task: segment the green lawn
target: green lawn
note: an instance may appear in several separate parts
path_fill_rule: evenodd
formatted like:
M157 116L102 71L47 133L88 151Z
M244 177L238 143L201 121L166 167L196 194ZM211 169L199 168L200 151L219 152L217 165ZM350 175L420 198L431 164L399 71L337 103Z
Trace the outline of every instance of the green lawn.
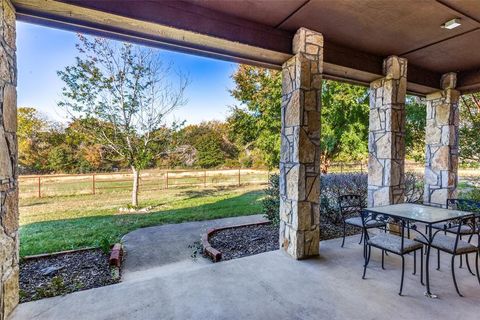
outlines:
M123 235L138 228L162 224L204 220L245 215L257 214L261 212L260 200L263 196L262 186L198 189L179 189L151 191L140 194L140 202L142 206L152 206L150 213L142 214L120 214L118 208L127 206L130 196L127 191L96 195L84 195L57 197L20 199L20 256L52 252L100 245L119 241Z

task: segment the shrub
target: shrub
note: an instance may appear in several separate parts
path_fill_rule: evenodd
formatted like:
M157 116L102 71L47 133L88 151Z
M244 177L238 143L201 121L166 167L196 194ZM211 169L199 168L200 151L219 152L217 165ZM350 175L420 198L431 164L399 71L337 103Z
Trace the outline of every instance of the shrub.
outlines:
M412 203L423 203L424 187L424 182L423 175L413 172L407 172L405 175L405 202Z
M356 194L360 196L362 200L362 206L366 206L367 190L367 174L363 173L347 173L343 174L326 174L321 177L321 190L320 209L322 217L334 224L338 224L342 223L342 216L341 216L337 200L339 196L347 194Z
M266 195L262 202L262 210L265 218L272 222L273 226L278 226L280 219L279 215L280 203L279 177L278 174L272 174L269 179L269 183L267 188L265 190Z
M459 194L458 198L476 201L480 202L480 179L476 178L478 179L468 179L467 187L460 191Z
M347 194L356 194L360 196L362 200L362 206L366 207L368 188L368 175L365 173L347 173L345 174L331 174L323 175L321 179L321 203L320 201L321 216L335 224L342 224L342 218L337 200L339 196ZM405 202L420 203L423 199L423 189L424 191L423 175L411 172L405 173Z
M360 196L362 200L362 206L366 207L367 203L368 183L368 175L365 173L344 173L340 174L330 174L322 175L321 180L321 194L320 205L321 217L334 224L341 224L343 218L340 213L338 202L338 197L342 195L351 194L356 194ZM279 174L274 174L270 176L268 188L265 190L266 196L262 201L263 213L266 218L271 221L274 225L278 225L280 219L279 214L280 199L279 196ZM420 203L423 198L423 175L411 172L405 173L405 202ZM476 189L476 194L472 193L471 198L477 196L480 200L480 189Z
M465 199L476 201L480 202L480 188L473 188L465 194Z

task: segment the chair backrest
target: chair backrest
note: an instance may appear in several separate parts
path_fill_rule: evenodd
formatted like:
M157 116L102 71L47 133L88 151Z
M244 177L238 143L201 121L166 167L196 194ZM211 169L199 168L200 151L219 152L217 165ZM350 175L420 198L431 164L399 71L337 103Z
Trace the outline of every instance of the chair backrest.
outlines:
M359 215L362 209L362 200L361 196L354 194L346 194L348 195L343 195L338 197L338 203L342 217L350 216L355 215Z
M470 237L468 243L472 239L475 234L477 237L477 247L479 247L480 249L480 230L478 227L478 216L472 216L468 217L457 220L456 229L456 239L454 249L454 253L456 253L457 249L458 243L462 235L461 230L462 226L467 226L470 228L471 232Z
M401 239L401 250L403 253L404 245L405 233L405 229L407 222L402 219L394 219L384 215L380 214L374 214L362 209L361 212L362 224L364 228L364 235L368 241L369 237L370 239L369 228L365 228L370 221L377 221L387 223L387 222L392 223L398 224L400 228L398 235Z

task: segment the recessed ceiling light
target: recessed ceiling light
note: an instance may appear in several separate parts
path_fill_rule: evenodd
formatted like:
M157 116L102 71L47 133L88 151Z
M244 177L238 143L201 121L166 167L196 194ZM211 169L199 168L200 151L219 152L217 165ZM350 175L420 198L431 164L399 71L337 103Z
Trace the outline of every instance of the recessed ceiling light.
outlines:
M461 25L460 20L460 18L457 18L450 20L441 25L442 28L449 29L453 29L460 26Z

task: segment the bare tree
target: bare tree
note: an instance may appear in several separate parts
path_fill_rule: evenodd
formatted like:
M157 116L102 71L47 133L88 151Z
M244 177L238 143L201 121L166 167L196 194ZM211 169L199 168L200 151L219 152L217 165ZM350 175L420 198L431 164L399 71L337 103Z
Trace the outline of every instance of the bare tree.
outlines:
M73 120L82 119L85 125L83 129L94 139L107 148L111 149L116 156L130 167L133 175L132 206L138 207L138 192L140 172L159 154L158 145L164 122L165 116L177 108L186 104L185 91L189 83L188 77L181 73L174 72L171 64L165 66L160 57L158 51L125 43L120 43L102 38L91 38L79 35L79 41L76 46L78 55L74 64L57 73L66 85L62 90L63 100L58 104L68 110Z

